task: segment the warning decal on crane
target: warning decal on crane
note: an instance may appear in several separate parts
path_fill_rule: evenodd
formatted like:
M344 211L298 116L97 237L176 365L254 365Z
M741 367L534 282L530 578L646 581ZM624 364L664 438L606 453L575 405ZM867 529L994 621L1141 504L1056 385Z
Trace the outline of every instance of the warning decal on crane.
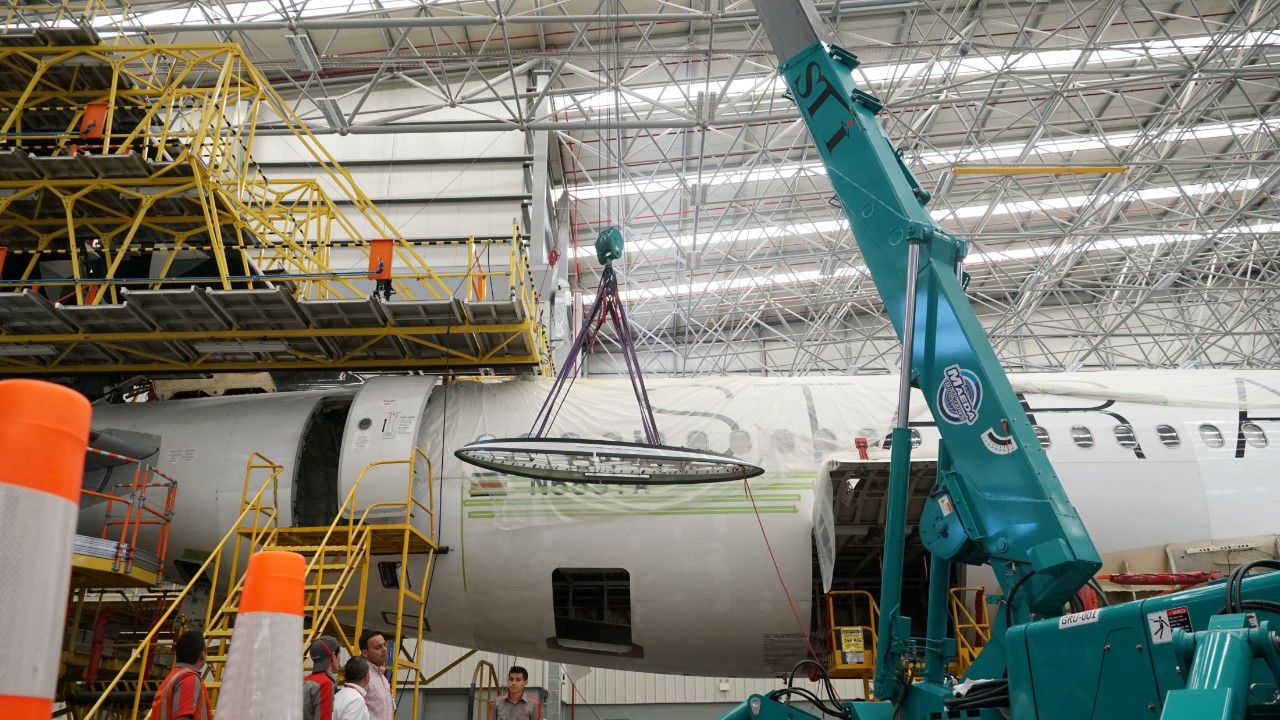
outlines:
M841 659L844 664L861 664L866 661L863 628L841 628Z
M1171 643L1174 629L1180 628L1189 633L1193 630L1187 606L1181 606L1157 612L1147 613L1148 626L1153 644Z

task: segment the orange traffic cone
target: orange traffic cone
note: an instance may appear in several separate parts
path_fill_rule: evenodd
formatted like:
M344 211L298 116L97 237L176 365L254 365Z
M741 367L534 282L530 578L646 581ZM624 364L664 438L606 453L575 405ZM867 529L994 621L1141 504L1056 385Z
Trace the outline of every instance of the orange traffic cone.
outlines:
M297 553L278 551L262 551L250 557L215 714L218 720L300 720L302 713L301 667L299 651L303 640L303 608L305 559Z
M73 545L78 513L85 453L89 436L91 407L86 398L68 388L33 380L0 381L0 578L0 617L0 646L8 657L8 672L0 672L0 718L7 720L49 720L57 681L59 643L49 641L63 634Z

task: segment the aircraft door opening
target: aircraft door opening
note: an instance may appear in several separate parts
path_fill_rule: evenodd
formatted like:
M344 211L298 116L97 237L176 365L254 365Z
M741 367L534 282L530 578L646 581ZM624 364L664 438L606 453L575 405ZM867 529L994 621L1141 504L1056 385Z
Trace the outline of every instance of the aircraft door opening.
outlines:
M341 499L338 483L338 468L345 426L352 402L351 397L325 399L317 404L308 419L300 442L293 483L292 506L292 524L297 527L329 526L336 516Z

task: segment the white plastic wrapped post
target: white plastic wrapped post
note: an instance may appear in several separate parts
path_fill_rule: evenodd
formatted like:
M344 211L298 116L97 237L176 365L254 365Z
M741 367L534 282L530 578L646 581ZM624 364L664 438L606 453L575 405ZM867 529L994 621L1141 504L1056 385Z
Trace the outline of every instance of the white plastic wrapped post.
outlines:
M301 648L303 640L303 606L305 562L301 555L289 552L263 551L252 556L248 565L239 609L215 714L218 720L302 720Z
M55 640L63 635L74 537L92 408L86 398L66 388L42 381L12 380L0 382L0 579L0 670L0 718L7 720L46 720L51 716L57 678L59 643Z

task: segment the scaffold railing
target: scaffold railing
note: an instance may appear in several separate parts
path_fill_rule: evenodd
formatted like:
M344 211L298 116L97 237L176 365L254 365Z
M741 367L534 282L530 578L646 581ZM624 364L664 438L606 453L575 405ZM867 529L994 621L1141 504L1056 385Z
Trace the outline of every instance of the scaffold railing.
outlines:
M365 271L343 272L328 265L330 241L337 235L367 258L372 238L396 240L397 260L415 282L403 282L399 290L406 298L443 298L451 294L383 214L234 44L33 46L10 44L0 35L0 66L19 71L26 83L0 91L7 112L0 126L0 146L8 149L9 178L0 173L0 229L27 241L10 243L10 252L64 250L71 256L76 305L119 301L120 280L142 280L132 284L159 286L172 276L180 251L205 253L217 268L205 281L223 289L258 285L277 275L303 275L313 296L360 297L367 294L349 281ZM266 116L290 130L292 145L315 170L315 178L269 181L254 160L255 129ZM138 278L125 264L137 252L154 252L158 243L166 253L160 271ZM248 261L250 250L267 261L257 268ZM101 280L102 292L86 293L91 280Z
M4 23L0 28L0 35L20 34L31 28L68 29L92 28L105 44L137 44L151 42L150 35L136 30L142 23L128 0L114 0L109 8L106 0L11 0L3 12ZM126 24L131 25L134 29L126 29Z
M315 137L236 44L103 44L90 25L57 22L0 34L0 67L11 80L0 92L0 247L0 311L12 319L0 333L0 373L162 372L237 371L267 365L280 369L412 369L440 367L508 373L550 370L523 237L514 232L505 262L483 257L480 240L467 240L465 259L440 242L407 240ZM265 122L284 130L291 149L308 160L309 178L267 178L253 156L258 128Z
M435 499L431 459L417 446L406 459L376 461L366 466L352 483L330 526L277 528L263 545L252 548L300 553L307 560L304 591L304 635L299 658L314 639L329 633L353 655L359 654L358 641L361 630L372 626L387 632L389 638L396 640L396 654L388 659L394 693L398 685L412 687L413 717L417 717L420 690L427 680L421 663L425 620L425 602L435 551ZM211 649L206 659L209 692L216 705L243 583L238 562L241 554L233 549L229 578L236 579L220 606L211 605L203 627ZM375 556L395 558L391 580L396 590L395 612L371 621L366 602ZM369 488L361 483L375 468L405 468L403 499L368 502ZM272 516L272 511L258 512L254 507L268 500L262 493L251 497L245 484L242 517ZM247 537L257 537L258 529L250 525L240 531ZM419 497L418 489L426 489L425 497ZM385 475L379 485L385 490Z
M236 520L198 569L192 573L192 579L172 600L171 605L156 619L152 628L138 643L111 680L100 690L98 699L78 718L85 720L104 718L140 718L148 711L143 702L143 693L160 672L155 663L158 646L157 639L178 617L183 603L197 587L209 583L210 598L220 592L217 587L220 578L235 578L224 566L224 556L239 557L243 543L249 547L261 547L273 538L278 529L278 483L283 467L254 452L246 464L245 485L249 487L252 479L266 476L246 503ZM237 562L228 560L229 568Z
M138 558L140 534L144 527L155 527L154 541L145 551L154 562L154 567L149 567L146 584L153 584L163 581L168 544L178 484L174 478L139 459L90 447L86 450L92 454L135 465L130 482L116 483L105 488L106 492L82 490L82 495L102 500L104 507L103 524L99 539L105 541L114 540L114 555L108 559L110 572L132 576L135 562ZM164 493L161 498L156 498L157 491ZM83 562L76 557L77 568ZM122 506L123 516L118 515Z

